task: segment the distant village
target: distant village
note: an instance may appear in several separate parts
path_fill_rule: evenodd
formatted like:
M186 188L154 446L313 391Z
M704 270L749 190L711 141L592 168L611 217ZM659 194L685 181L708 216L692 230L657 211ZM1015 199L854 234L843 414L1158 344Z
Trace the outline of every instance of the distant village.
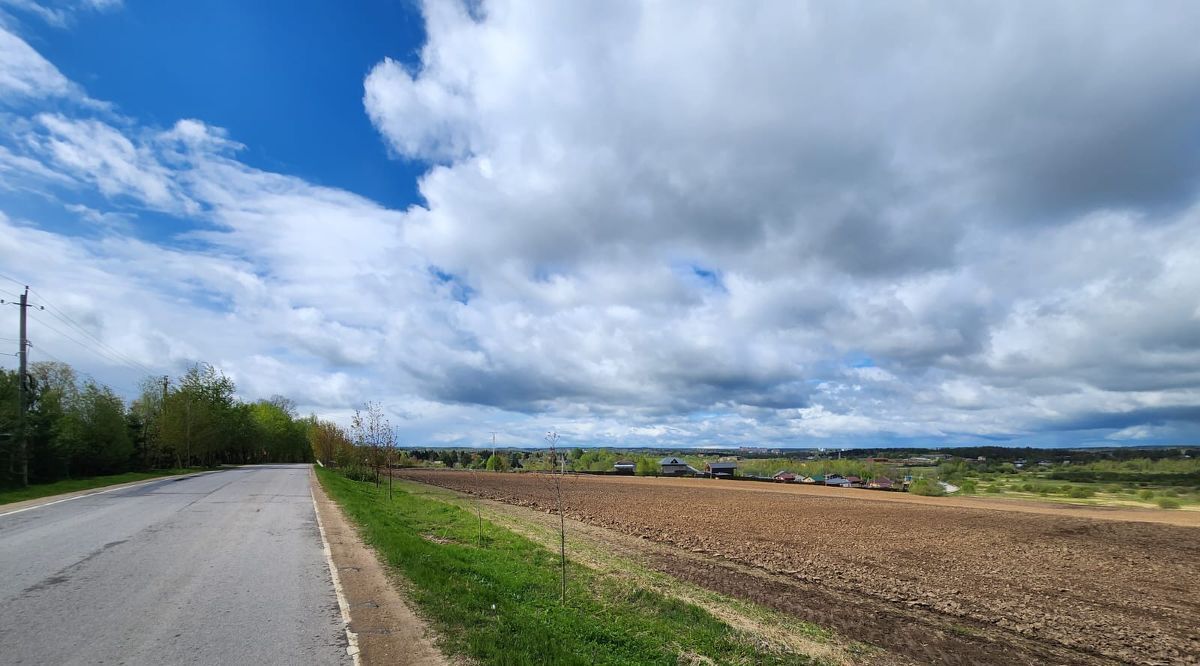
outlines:
M913 482L912 474L895 479L881 475L865 478L855 475L825 474L803 475L782 469L770 476L752 475L739 475L737 459L719 460L705 463L703 469L698 469L683 459L675 456L667 456L658 461L658 476L671 477L691 477L761 481L771 481L779 483L795 483L850 488L862 488L889 491L906 491ZM942 463L948 456L936 455L932 457L914 457L897 460L875 457L865 459L869 463L915 467L925 467ZM623 459L613 464L613 474L632 475L637 472L637 462ZM956 492L959 488L943 481L943 489L948 493Z

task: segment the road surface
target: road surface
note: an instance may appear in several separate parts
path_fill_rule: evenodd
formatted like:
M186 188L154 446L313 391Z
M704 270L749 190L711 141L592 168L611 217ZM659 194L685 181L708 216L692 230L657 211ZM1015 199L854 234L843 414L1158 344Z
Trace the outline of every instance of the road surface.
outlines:
M348 664L345 635L314 512L306 465L273 465L232 469L185 479L172 478L0 516L0 662L10 664Z

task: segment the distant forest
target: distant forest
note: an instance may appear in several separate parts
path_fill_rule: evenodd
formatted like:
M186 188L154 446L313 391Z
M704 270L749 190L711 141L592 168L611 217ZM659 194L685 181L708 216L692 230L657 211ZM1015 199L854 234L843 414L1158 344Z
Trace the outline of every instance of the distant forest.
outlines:
M297 415L294 404L282 396L250 403L237 399L235 383L210 365L198 363L173 382L151 377L142 384L141 394L128 404L110 388L90 379L81 379L68 364L47 361L30 365L25 433L29 483L47 483L62 479L162 468L274 462L312 462L316 430L341 432L333 425ZM0 488L22 485L17 371L0 370Z

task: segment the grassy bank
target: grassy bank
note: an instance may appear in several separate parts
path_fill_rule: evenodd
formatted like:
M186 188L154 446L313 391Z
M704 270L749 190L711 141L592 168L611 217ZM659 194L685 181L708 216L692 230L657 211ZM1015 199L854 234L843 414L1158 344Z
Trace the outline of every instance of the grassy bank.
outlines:
M753 634L761 646L774 646L774 650L812 656L817 663L846 664L870 661L877 649L867 645L841 640L828 630L800 620L793 616L752 602L721 594L660 572L645 558L646 552L632 553L621 548L622 535L602 530L592 530L575 523L568 525L569 557L595 571L602 571L606 575L629 580L632 584L699 607L732 626ZM487 502L445 488L397 479L396 484L418 497L425 497L451 503L471 513L481 509L486 520L528 538L549 550L557 549L559 536L556 517L531 509Z
M528 539L485 521L483 548L479 544L479 524L476 516L453 504L399 490L389 502L386 487L379 493L372 484L348 480L332 471L319 469L317 473L324 487L361 529L364 537L411 583L410 597L435 626L449 652L467 655L485 664L668 664L689 663L802 664L811 662L805 656L766 652L749 636L725 624L698 607L592 571L582 566L569 565L568 604L560 604L558 556Z
M148 471L144 472L131 472L113 475L64 480L46 484L32 485L27 487L0 491L0 505L78 491L86 490L174 475L203 471L203 468L183 468Z

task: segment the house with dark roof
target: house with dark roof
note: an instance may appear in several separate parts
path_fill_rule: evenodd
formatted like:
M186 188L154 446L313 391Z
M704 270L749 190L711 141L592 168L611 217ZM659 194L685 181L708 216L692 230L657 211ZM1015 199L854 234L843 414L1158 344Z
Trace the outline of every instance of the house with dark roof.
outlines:
M866 483L866 487L870 489L885 490L893 490L894 483L889 477L876 477Z
M667 476L682 476L698 472L682 459L675 457L665 457L659 461L660 469L660 474Z
M636 464L634 461L622 459L615 462L613 466L615 472L619 474L634 474L636 471Z
M716 462L710 462L705 464L705 472L714 477L733 477L736 473L737 463L730 461L718 461Z
M845 487L850 487L851 483L847 478L835 475L830 475L825 478L824 485L828 486Z
M783 470L779 470L773 477L774 480L778 482L791 483L796 482L796 474Z

